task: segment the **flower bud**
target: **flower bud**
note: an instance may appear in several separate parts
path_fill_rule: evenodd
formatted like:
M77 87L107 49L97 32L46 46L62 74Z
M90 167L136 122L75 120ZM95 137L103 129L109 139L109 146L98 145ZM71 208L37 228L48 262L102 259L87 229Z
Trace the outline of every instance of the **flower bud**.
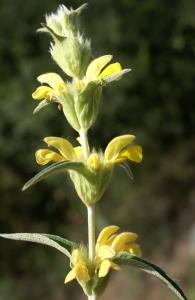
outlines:
M99 155L96 153L92 153L89 157L87 161L87 164L93 169L91 170L98 171L99 171L101 167L101 163Z
M39 31L49 33L52 37L54 41L51 45L50 51L52 56L54 60L67 75L71 77L82 78L84 75L91 58L91 49L89 41L83 38L79 31L78 26L78 17L83 9L87 6L84 4L75 10L66 8L64 5L59 6L59 8L56 13L46 16L46 24L42 24L43 28L39 29Z
M46 25L57 35L61 37L67 37L76 35L78 32L78 18L83 9L87 6L84 4L75 10L71 9L73 8L68 9L65 5L60 5L56 13L52 13L52 14L46 16Z

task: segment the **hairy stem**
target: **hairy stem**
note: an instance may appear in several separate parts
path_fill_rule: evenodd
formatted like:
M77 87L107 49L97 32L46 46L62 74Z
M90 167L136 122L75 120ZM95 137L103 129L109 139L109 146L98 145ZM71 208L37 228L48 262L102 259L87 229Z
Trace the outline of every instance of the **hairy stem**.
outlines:
M88 215L88 242L89 258L92 262L94 260L95 256L95 205L91 206L89 206L87 207Z
M89 257L90 261L94 261L95 257L95 205L91 206L89 206L87 207L88 217L88 249ZM98 297L94 294L90 295L88 295L88 300L96 300L97 298Z
M88 300L96 300L97 298L97 297L94 293L93 295L89 295L88 298Z
M79 133L80 137L80 142L82 147L83 155L86 161L88 159L90 151L88 141L87 135L87 131L84 129L80 129Z
M89 258L91 262L93 262L95 258L95 205L91 205L93 206L87 206L88 220L88 248ZM83 155L86 161L87 161L88 158L90 154L90 150L88 142L87 133L88 132L84 129L80 129L79 133L80 137L80 141L83 153ZM96 300L97 298L97 296L93 293L92 295L88 295L88 300Z

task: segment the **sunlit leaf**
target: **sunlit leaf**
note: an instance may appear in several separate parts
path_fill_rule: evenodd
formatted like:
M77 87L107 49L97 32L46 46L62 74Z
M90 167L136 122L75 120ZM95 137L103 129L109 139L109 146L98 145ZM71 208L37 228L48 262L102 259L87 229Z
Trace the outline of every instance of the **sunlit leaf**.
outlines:
M86 177L90 177L89 171L88 171L83 163L78 162L62 161L63 162L58 162L53 164L48 167L47 167L42 170L31 179L27 182L25 184L22 189L22 191L26 190L27 189L38 182L52 175L64 172L64 171L71 170L76 171Z
M77 243L70 241L59 236L50 234L42 234L52 240L57 242L59 244L66 248L69 252L73 252L71 251L75 248L77 248L80 246Z
M41 244L46 245L52 247L56 249L65 255L69 257L70 257L70 252L66 249L68 248L63 247L58 243L52 239L48 237L44 234L34 233L17 233L13 234L0 234L0 237L7 239L18 240L32 242Z
M128 265L132 265L133 266L141 269L146 272L155 276L162 280L174 293L179 299L183 300L187 300L187 299L183 292L176 282L166 274L167 273L154 264L149 262L144 259L125 252L126 253L122 253L116 260L117 263Z

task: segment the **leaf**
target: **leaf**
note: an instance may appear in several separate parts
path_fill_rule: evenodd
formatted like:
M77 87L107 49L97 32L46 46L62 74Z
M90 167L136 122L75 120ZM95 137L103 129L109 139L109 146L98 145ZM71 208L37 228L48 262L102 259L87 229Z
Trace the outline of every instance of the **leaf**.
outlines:
M68 240L56 235L48 234L42 234L52 240L57 242L67 249L70 252L72 252L73 249L78 248L79 248L79 245L76 243Z
M120 79L120 77L127 73L131 71L131 69L124 69L114 74L107 77L104 77L102 80L103 82L107 84L108 83L109 83L118 79Z
M63 172L67 170L71 170L79 172L79 173L88 178L90 177L90 172L85 166L83 163L78 162L62 161L63 162L59 162L55 163L44 169L34 176L33 178L26 182L22 189L22 191L26 190L27 189L38 182L46 178L51 175Z
M129 264L138 268L140 268L144 271L157 277L163 281L175 294L179 299L183 300L187 300L187 299L180 287L178 286L176 282L172 279L159 267L154 264L147 261L142 258L138 257L126 252L125 252L116 258L117 263Z
M85 3L83 4L76 9L75 12L79 15L86 7L87 9L88 4L89 3Z
M133 173L129 165L125 163L121 163L119 166L123 168L125 171L128 177L132 180L134 179Z
M66 37L63 37L54 32L49 26L46 25L48 24L42 23L41 22L42 28L41 28L37 30L38 34L40 32L52 34L51 35L55 41L55 39L61 41Z
M48 100L44 100L40 102L33 111L33 114L35 114L39 112L42 108L50 104L51 102L46 101Z
M0 237L8 239L25 241L37 243L45 245L52 247L56 249L65 255L69 257L70 257L70 252L64 247L63 247L56 242L52 239L48 237L44 234L32 233L17 233L13 234L0 234Z

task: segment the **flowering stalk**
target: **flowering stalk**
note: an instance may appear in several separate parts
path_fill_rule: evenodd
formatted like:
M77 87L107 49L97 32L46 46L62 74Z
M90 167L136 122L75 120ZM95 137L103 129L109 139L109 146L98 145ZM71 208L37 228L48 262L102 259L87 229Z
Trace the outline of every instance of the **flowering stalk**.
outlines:
M95 255L95 226L96 228L95 221L95 204L91 206L88 205L87 207L88 223L88 249L89 259L92 263L94 261ZM89 156L89 147L86 130L82 129L79 131L80 137L80 141L82 146L83 154L84 157L86 162ZM88 299L91 300L95 300L97 299L95 293L91 294L93 295L88 295Z
M65 278L65 284L76 279L82 288L89 300L95 300L104 290L109 279L109 275L112 270L120 271L122 264L133 265L163 280L181 300L187 300L183 292L173 280L163 271L158 267L140 257L142 255L140 247L136 242L138 235L132 232L118 233L120 227L113 225L106 227L101 231L96 242L95 225L95 210L96 204L101 198L109 183L114 167L120 164L132 178L131 170L125 162L130 161L137 163L142 162L142 147L134 144L135 136L131 134L122 135L114 138L109 142L104 152L91 149L88 142L87 133L96 120L98 114L100 99L103 87L110 83L121 79L124 74L128 73L131 69L123 69L119 63L110 63L113 55L107 54L92 60L90 41L84 38L79 29L78 17L87 4L84 4L75 10L67 8L63 5L59 6L57 13L46 16L46 22L39 31L48 33L52 39L50 51L52 58L70 79L66 81L59 75L52 72L40 75L37 79L41 84L32 95L33 99L40 101L34 111L36 113L52 102L60 106L67 121L79 135L77 139L80 145L74 146L66 139L52 136L44 138L44 143L58 151L47 149L39 149L35 154L37 163L44 166L50 164L42 170L24 185L23 191L36 183L54 174L68 172L77 193L87 208L88 230L88 247L51 234L30 234L26 233L12 234L0 234L4 238L40 243L54 248L69 258L71 269Z

